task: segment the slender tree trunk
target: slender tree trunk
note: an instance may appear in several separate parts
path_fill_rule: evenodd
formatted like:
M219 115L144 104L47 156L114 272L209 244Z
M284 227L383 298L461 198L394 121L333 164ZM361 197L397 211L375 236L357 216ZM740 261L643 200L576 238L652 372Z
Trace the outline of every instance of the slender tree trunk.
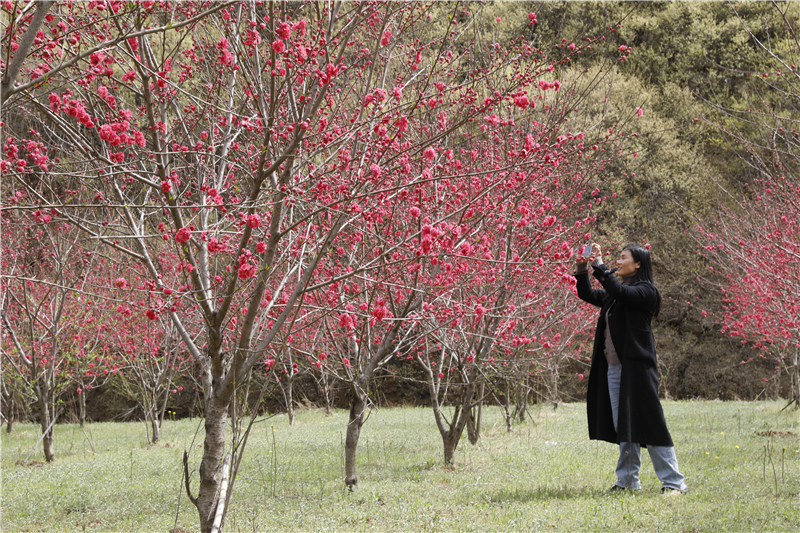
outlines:
M47 462L52 462L55 458L53 439L54 428L50 427L51 421L51 416L48 403L40 394L39 400L40 414L40 424L44 435L42 441L43 451Z
M79 418L80 426L82 429L85 425L86 417L86 404L85 397L86 391L81 391L81 394L78 394L79 414Z
M559 379L558 366L551 372L551 381L552 385L551 392L551 398L553 405L554 410L557 410L559 404L558 385Z
M444 438L443 437L444 453L444 458L446 466L454 466L454 457L455 453L458 443L459 438L455 438L454 436L449 436Z
M13 415L14 407L13 398L10 394L9 396L5 398L5 405L6 409L3 415L4 420L6 424L6 431L9 435L12 431L13 427Z
M331 397L330 392L327 386L326 385L325 392L325 413L327 417L333 416L332 415L332 401Z
M443 441L445 465L449 467L454 466L454 455L458 444L463 433L464 428L468 426L474 406L472 402L475 395L475 384L473 380L464 384L464 389L450 421L446 421L441 412L441 407L438 384L432 378L429 372L429 384L436 423ZM472 372L471 380L475 379L475 373ZM483 401L481 396L478 401ZM480 434L476 429L476 435Z
M502 406L504 411L504 415L507 428L507 432L512 432L513 428L513 421L514 417L511 406L512 404L511 393L511 389L509 381L505 379L505 395L502 402Z
M467 431L470 444L476 445L480 438L482 412L483 396L485 384L482 382L480 386L480 397L477 406L472 407L469 411L469 415L467 421Z
M142 407L145 417L145 426L149 444L155 444L159 441L160 435L156 403L153 398L148 396L149 392L143 389L145 395L143 398ZM152 432L148 431L147 426L149 426Z
M46 434L42 442L44 454L47 462L51 462L54 461L55 457L53 441L53 434L54 430L52 427Z
M790 373L791 377L790 381L792 388L792 398L794 401L794 409L800 409L800 349L795 348L794 360L792 370Z
M523 423L526 417L528 406L528 402L530 395L530 389L523 382L518 388L517 399L517 403L515 415L519 423Z
M14 402L13 395L9 394L3 394L4 404L5 408L3 415L6 425L6 431L9 435L12 431L13 427L14 406Z
M332 396L331 385L325 373L322 373L322 380L323 390L325 405L325 412L326 416L332 416L332 403L333 401Z
M156 444L160 441L161 425L157 415L151 417L151 425L152 433L151 444Z
M349 420L346 433L345 452L345 484L351 491L357 489L356 462L356 452L361 429L364 419L364 413L367 405L364 397L357 387L353 386L352 391L351 406Z
M285 396L286 400L288 417L290 426L294 426L296 416L296 412L293 405L293 382L294 376L286 374L288 379L286 387Z
M163 402L161 402L161 406L157 409L156 417L158 422L159 431L158 432L159 438L160 436L161 430L165 416L170 395L169 391L172 386L172 382L173 378L170 376L168 385L164 394L163 398Z
M222 475L222 468L225 445L225 432L227 419L228 405L217 400L212 392L211 398L206 407L205 418L205 435L203 458L199 469L200 479L200 487L195 503L199 513L202 533L210 533L212 528L215 515L218 493Z
M468 405L469 399L463 405L463 409L455 415L451 422L450 429L442 434L445 465L449 467L454 466L454 458L456 450L464 429L470 416L469 414L470 410Z
M402 311L396 315L397 321L384 337L379 347L366 358L366 365L357 381L350 384L351 390L351 406L346 435L345 452L345 484L352 491L357 489L356 462L356 452L361 428L364 422L364 415L368 404L366 395L376 368L391 351L402 322L399 318L407 316L422 305L422 298L417 297L409 300ZM352 361L358 361L360 356L358 346L353 337L347 339L346 348L350 355Z
M440 432L443 438L445 461L446 465L450 466L454 466L454 455L459 442L467 425L473 405L473 401L476 394L476 372L473 371L468 382L465 387L456 410L451 421L449 430L445 433ZM484 391L485 383L481 380L480 387L481 394ZM478 399L479 405L483 402L483 393ZM476 432L479 437L479 423Z

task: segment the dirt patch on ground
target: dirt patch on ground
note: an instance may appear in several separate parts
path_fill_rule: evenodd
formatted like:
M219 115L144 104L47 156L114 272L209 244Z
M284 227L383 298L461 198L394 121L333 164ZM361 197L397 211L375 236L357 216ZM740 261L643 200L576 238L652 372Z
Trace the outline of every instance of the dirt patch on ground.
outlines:
M15 466L30 467L43 466L47 464L46 462L37 461L35 460L27 463L21 460L18 460L15 464L17 465Z
M775 436L782 437L793 437L798 436L791 431L765 430L767 431L761 431L755 432L756 435L766 437L771 437Z

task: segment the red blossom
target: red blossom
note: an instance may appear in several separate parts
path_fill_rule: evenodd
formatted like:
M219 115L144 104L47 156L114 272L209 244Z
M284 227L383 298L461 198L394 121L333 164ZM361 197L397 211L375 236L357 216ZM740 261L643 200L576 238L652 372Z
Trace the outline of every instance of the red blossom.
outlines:
M380 166L374 163L370 165L370 168L372 175L373 178L379 178L381 175L382 171Z
M179 229L175 236L175 241L179 243L185 243L189 241L191 236L189 229L185 227Z
M255 229L261 226L261 217L257 214L250 214L247 219L247 223L249 227Z
M282 22L276 29L276 33L283 39L289 39L291 35L291 28L290 24L286 22Z
M245 280L253 277L257 274L257 270L255 266L249 263L245 263L239 267L237 274L239 278Z

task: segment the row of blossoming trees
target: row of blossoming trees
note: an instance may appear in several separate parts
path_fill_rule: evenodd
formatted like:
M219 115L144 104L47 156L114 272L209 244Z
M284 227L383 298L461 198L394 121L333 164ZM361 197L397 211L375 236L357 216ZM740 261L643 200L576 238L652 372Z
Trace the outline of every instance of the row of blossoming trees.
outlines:
M356 487L355 454L377 370L393 359L420 366L428 384L447 462L451 462L464 428L473 430L485 380L520 389L524 409L531 374L574 352L587 319L571 294L570 257L593 223L605 163L622 152L615 134L580 113L598 105L587 97L629 49L600 34L546 45L536 41L536 15L520 12L520 38L502 45L488 40L481 6L470 3L435 4L380 2L7 2L3 3L3 287L3 355L14 371L3 372L4 398L36 401L48 460L53 459L52 430L63 390L88 389L121 372L143 407L156 439L174 377L194 364L204 403L205 430L198 485L191 487L190 457L185 454L186 486L204 532L217 528L231 495L264 376L281 368L283 388L302 367L347 386L351 406L346 441L346 484ZM597 77L587 78L581 63L609 61ZM455 406L445 418L445 402Z
M787 7L775 5L770 23L787 40L779 47L759 39L755 30L741 22L763 60L763 72L753 73L748 90L749 101L746 109L729 109L718 105L714 116L721 116L720 128L739 157L745 171L735 187L723 190L730 206L722 209L714 221L701 221L697 226L698 245L711 262L712 278L720 285L723 307L720 315L721 331L753 349L753 356L740 361L743 366L757 359L767 359L774 364L776 390L782 374L789 374L790 402L800 408L800 272L797 267L800 256L800 169L797 161L800 138L797 127L798 116L797 99L800 94L800 75L795 63L800 47Z

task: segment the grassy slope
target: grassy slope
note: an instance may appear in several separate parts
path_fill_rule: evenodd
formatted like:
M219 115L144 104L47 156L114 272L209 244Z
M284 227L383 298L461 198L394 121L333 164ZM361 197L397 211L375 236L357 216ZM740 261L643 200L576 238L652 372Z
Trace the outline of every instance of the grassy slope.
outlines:
M359 461L360 491L348 494L342 487L345 411L328 418L318 411L301 411L294 429L280 416L260 425L253 436L236 487L234 506L225 527L226 531L750 531L800 531L800 419L798 411L779 411L783 403L665 402L665 412L676 443L680 465L692 490L688 497L662 497L648 457L643 459L642 491L636 495L612 496L605 491L614 481L615 447L586 440L584 404L563 404L556 413L546 407L534 409L534 420L506 432L498 411L490 408L485 415L483 437L476 447L464 440L458 450L456 470L442 468L441 443L429 410L420 408L390 409L373 412L362 433ZM50 465L19 466L38 436L34 425L18 425L11 435L2 434L2 531L166 531L173 528L179 496L178 531L196 531L197 517L180 486L181 455L192 442L198 419L165 423L163 444L146 449L142 424L101 423L88 426L85 433L75 425L57 427L57 463ZM771 430L791 431L795 436L761 436L756 433ZM764 476L765 445L772 446ZM199 461L198 437L194 442L194 464Z

